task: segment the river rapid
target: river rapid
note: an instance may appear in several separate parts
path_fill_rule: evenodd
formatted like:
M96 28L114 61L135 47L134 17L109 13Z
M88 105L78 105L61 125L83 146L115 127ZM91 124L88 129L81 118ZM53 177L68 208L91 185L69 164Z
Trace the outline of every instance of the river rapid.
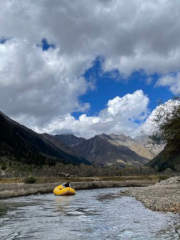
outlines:
M101 189L77 191L75 196L58 197L51 194L22 197L0 201L0 240L43 240L68 240L83 239L87 240L91 239L95 240L104 239L137 240L180 240L180 218L178 214L154 212L145 208L141 203L130 197L119 197L118 193L121 189L115 188L113 189Z

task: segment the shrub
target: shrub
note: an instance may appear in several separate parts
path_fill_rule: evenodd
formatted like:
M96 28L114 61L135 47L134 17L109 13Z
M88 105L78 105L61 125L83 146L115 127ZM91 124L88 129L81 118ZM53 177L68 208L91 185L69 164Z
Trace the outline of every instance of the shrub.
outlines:
M3 171L6 170L6 164L4 162L1 166L1 168Z
M36 178L32 176L33 177L28 177L24 179L24 183L29 184L33 184L37 182L37 179Z

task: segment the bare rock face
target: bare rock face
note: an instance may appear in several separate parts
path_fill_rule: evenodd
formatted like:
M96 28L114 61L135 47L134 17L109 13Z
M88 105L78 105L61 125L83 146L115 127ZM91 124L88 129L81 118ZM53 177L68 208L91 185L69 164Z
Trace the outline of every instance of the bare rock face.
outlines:
M125 167L129 166L138 167L142 166L148 162L153 157L151 153L141 144L136 142L131 138L124 135L118 135L112 134L110 135L102 134L96 136L77 145L74 148L79 154L89 161L96 164L105 165L110 165L115 164L119 167Z
M155 157L164 149L165 145L166 144L156 144L146 135L142 136L138 136L134 138L134 142L135 141L141 144L151 153L152 157L151 159Z
M124 146L129 148L133 151L139 155L148 159L150 160L155 156L149 151L150 150L143 145L143 144L133 140L132 138L123 134L119 135L112 134L108 136L106 135L104 135L108 137L107 140L111 143L117 146ZM102 136L104 136L103 134Z

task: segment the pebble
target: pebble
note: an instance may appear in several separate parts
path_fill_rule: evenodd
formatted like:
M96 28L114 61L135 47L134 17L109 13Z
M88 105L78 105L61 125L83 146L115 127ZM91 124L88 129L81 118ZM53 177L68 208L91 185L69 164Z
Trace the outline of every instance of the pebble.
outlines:
M146 207L153 210L167 212L180 213L180 176L176 176L174 177L173 177L155 184L156 185L145 187L136 187L127 189L120 193L121 196L131 196L142 202L145 206Z

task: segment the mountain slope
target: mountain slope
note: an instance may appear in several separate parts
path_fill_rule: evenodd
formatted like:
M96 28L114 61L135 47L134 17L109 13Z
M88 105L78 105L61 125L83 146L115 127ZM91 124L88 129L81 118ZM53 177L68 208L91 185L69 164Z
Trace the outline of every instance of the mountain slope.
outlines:
M59 135L55 135L54 137L58 140L59 140L65 144L71 147L73 147L81 143L86 140L85 138L74 136L76 135L70 134L63 134Z
M139 167L145 164L150 160L137 154L136 152L132 151L129 147L120 145L113 143L108 139L112 139L109 135L102 134L85 141L74 147L75 150L82 156L92 163L106 165L116 164L120 167L131 166Z
M169 168L176 171L180 171L180 142L177 142L173 143L169 143L165 146L164 150L157 155L154 159L147 164L147 166L153 167L159 171L163 171L168 168Z
M150 139L147 135L142 135L144 136L138 136L133 139L135 141L138 143L142 144L150 153L152 156L152 158L151 159L158 155L164 148L166 146L163 144L157 144L153 142L154 141Z
M100 137L107 140L107 141L116 146L123 146L127 147L131 150L138 154L139 155L148 159L152 159L154 156L151 152L140 143L139 143L135 141L130 137L123 134L117 135L113 134L109 135L101 134Z
M42 133L43 138L55 145L56 147L69 154L77 157L80 159L82 159L82 163L84 160L86 159L84 159L79 155L78 154L73 148L68 145L67 145L56 137L57 136L47 134L47 133L43 134Z
M54 164L56 160L66 163L80 164L81 162L88 164L88 161L85 160L76 156L74 156L63 151L52 143L39 134L36 133L12 120L6 116L0 111L0 157L7 156L25 163L32 164Z

